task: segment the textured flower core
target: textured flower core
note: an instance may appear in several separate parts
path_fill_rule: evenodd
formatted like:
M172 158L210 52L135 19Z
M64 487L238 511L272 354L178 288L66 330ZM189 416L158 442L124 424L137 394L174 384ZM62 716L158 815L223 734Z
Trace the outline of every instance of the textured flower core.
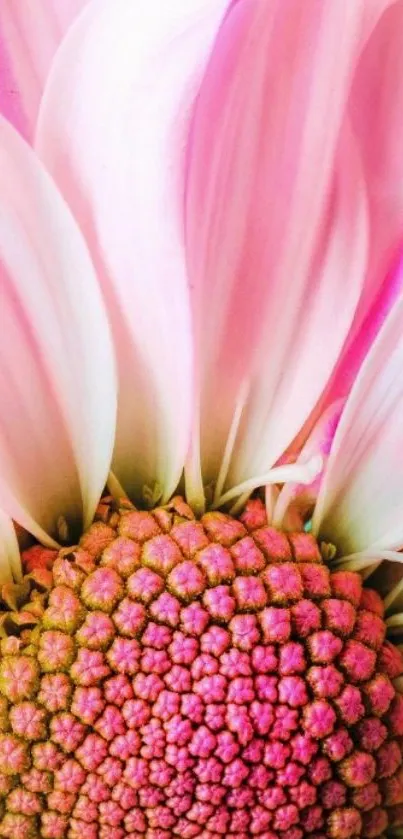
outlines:
M10 839L172 839L251 839L340 839L385 837L388 826L403 824L403 700L391 682L403 671L400 653L386 641L382 602L376 593L363 589L360 577L351 571L330 573L311 534L283 534L267 525L263 504L252 500L238 521L222 513L207 513L199 522L181 499L149 513L105 500L100 504L96 520L77 547L56 554L36 547L25 553L28 595L9 620L8 636L1 641L0 680L0 786L2 801L0 836Z

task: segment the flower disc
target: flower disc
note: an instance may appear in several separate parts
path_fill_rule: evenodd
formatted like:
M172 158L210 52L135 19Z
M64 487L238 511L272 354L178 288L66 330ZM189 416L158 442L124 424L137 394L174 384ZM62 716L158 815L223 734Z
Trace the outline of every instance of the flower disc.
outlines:
M27 576L32 593L12 619L13 632L1 642L0 679L0 788L3 801L0 836L10 839L126 839L248 839L255 836L264 839L381 839L390 825L403 825L403 701L392 682L403 670L400 653L387 641L382 602L377 594L363 588L359 574L328 569L311 534L285 534L267 525L263 504L252 500L238 521L223 513L207 513L199 522L181 499L148 513L102 500L96 520L77 547L54 555L42 552L53 567L45 594L39 569ZM35 571L37 549L26 552L25 565Z

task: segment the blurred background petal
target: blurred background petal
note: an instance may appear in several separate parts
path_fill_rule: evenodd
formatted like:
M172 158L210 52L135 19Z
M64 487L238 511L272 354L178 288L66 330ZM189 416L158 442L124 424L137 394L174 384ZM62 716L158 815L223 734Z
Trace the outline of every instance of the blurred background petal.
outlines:
M56 50L70 25L86 4L86 0L7 0L2 0L0 7L0 110L28 140L32 140L40 101L49 69Z

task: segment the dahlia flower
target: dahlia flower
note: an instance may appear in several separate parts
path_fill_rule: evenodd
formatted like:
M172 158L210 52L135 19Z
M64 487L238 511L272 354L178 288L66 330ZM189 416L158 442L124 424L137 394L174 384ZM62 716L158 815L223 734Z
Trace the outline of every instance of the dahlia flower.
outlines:
M403 287L400 263L403 215L402 109L403 105L403 0L90 0L43 0L39 11L21 0L4 0L0 10L0 254L2 297L0 401L1 615L0 666L0 836L9 839L221 839L382 839L403 834L403 659L399 646L403 584L399 572L403 539Z

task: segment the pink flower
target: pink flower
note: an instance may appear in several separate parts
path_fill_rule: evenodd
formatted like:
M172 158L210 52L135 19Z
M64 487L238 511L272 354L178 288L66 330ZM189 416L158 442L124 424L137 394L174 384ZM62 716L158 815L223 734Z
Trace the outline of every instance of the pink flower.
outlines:
M301 481L307 485L306 510L319 497L313 519L313 530L362 562L390 556L403 545L401 468L397 462L403 441L402 329L403 302L394 303L403 284L399 267L403 214L403 171L401 137L403 1L374 0L333 3L272 0L155 0L43 3L39 17L26 18L23 0L5 0L0 10L1 55L0 98L4 112L32 143L31 149L5 119L0 124L0 248L3 313L0 389L0 500L5 549L4 578L19 574L18 551L9 516L49 547L70 540L90 524L108 475L111 492L154 505L169 500L183 476L187 499L196 512L234 502L236 511L255 488L268 485L267 502L276 524L293 520L291 503ZM198 586L188 570L179 566L171 571L176 586ZM318 453L328 461L321 487L311 485L323 462Z

